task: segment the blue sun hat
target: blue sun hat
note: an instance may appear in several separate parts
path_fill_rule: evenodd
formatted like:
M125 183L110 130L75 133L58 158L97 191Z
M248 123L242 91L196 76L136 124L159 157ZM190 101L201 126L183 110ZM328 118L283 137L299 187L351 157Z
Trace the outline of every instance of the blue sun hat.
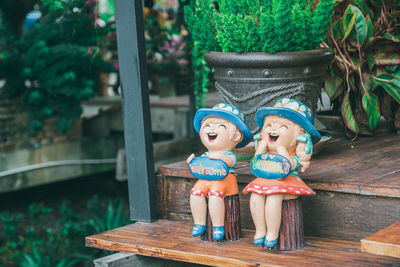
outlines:
M207 108L199 109L196 113L194 119L194 126L195 130L199 133L201 126L203 120L208 117L216 117L224 119L232 123L240 130L243 135L243 138L241 142L237 144L236 148L243 147L253 140L253 136L251 132L245 123L245 117L242 111L230 104L226 103L219 103L211 108Z
M311 135L312 142L315 144L321 139L321 135L313 125L313 113L310 108L306 105L299 101L288 98L282 98L276 102L276 104L272 107L263 107L259 108L256 114L256 121L259 126L263 127L265 117L267 116L274 115L282 117L290 120L301 126L307 133Z

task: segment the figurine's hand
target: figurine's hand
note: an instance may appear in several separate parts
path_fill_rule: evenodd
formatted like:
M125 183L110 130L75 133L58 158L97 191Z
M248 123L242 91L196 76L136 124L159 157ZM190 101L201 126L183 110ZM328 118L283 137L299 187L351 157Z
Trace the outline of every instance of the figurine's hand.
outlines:
M268 135L266 131L262 131L257 135L259 135L259 139L264 140L268 140Z
M277 148L277 150L278 154L283 155L281 156L288 157L289 155L289 154L286 147L281 145L280 144Z
M266 153L268 150L268 144L265 140L261 139L257 142L256 152L255 150L255 155L262 154L262 153Z
M254 149L257 150L257 147L260 141L261 141L261 136L259 132L258 134L257 134L253 136L254 144Z
M306 143L305 152L306 153L311 155L313 152L313 146L311 138L312 137L308 134L303 133L305 134L301 134L297 137L297 141L304 143Z
M209 153L208 156L209 159L221 159L221 155L218 153Z
M306 168L307 170L310 164L310 161L303 161L305 162L300 162L301 167L302 166L300 171L303 173L306 171Z
M311 154L308 154L303 151L305 149L301 150L303 149L296 149L296 154L300 160L301 162L310 161L311 157Z
M188 164L192 161L195 156L194 154L191 154L187 159L186 161Z

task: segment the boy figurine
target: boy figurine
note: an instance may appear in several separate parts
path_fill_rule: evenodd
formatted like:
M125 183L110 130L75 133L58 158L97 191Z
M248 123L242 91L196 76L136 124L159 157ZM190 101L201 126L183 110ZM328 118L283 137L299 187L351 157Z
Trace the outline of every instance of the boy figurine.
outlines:
M251 213L256 230L254 240L254 245L264 245L268 248L272 248L276 245L281 222L282 213L282 201L296 198L301 195L314 196L315 192L303 182L299 175L298 170L303 172L309 167L312 151L312 144L316 143L320 140L321 136L312 123L313 119L313 114L309 107L299 101L286 98L282 98L272 107L261 107L256 114L256 120L258 125L262 128L255 154L272 153L278 154L288 159L291 165L291 172L285 178L275 179L267 179L258 177L245 187L243 191L244 194L251 192L250 203L250 207Z
M238 194L238 187L234 167L236 163L236 157L231 150L235 148L245 147L253 138L252 134L246 125L244 115L239 109L229 104L223 103L219 103L211 109L207 108L198 110L195 115L194 120L194 124L195 130L199 133L202 143L209 151L201 156L206 156L212 160L221 160L228 166L229 172L226 177L219 180L207 180L199 179L191 190L190 203L193 218L195 224L192 232L192 236L200 236L206 231L206 220L207 208L205 196L208 194L209 198L209 211L213 226L213 236L214 240L220 240L225 236L224 219L225 214L223 197ZM195 154L191 154L187 160L188 165L193 159Z

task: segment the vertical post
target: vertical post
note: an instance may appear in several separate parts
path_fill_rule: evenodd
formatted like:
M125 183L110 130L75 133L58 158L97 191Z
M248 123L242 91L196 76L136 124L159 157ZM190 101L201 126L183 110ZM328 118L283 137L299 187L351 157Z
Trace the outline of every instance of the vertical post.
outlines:
M151 130L149 97L148 93L145 48L142 1L132 0L114 0L115 9L118 52L119 67L121 82L124 130L128 180L130 209L131 219L141 221L151 221L155 219L157 210L156 205L155 182L154 163Z

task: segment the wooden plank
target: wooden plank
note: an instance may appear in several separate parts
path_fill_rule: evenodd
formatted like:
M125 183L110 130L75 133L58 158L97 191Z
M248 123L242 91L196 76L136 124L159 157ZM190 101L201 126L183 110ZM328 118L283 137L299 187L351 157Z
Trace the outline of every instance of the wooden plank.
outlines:
M304 223L305 235L321 236L351 240L359 240L364 237L376 232L399 220L400 216L400 198L392 198L369 196L334 192L318 191L316 197L303 197L303 203ZM163 207L163 214L162 218L188 222L192 221L189 202L190 191L196 179L179 177L165 177L163 187L164 199L162 203ZM250 194L240 194L240 202L241 222L243 229L254 229L254 225L251 217L249 206L249 200ZM242 191L246 184L244 183L239 183L239 191Z
M387 133L379 135L374 139L368 138L360 138L355 142L351 142L342 138L333 139L317 156L312 159L311 165L307 172L301 175L304 181L311 187L316 190L388 197L400 198L400 147L398 144L400 141L400 136ZM159 168L159 172L166 176L181 177L192 177L185 162L180 162L163 166ZM249 168L249 162L239 162L236 168L239 183L248 183L254 179L254 177Z
M136 223L92 236L86 237L86 246L116 251L130 252L141 255L214 266L400 266L400 259L391 257L379 256L367 253L362 253L356 248L360 243L346 241L326 239L306 239L306 246L300 250L285 252L270 251L252 245L253 231L245 230L242 239L234 242L221 243L202 241L198 238L194 238L190 236L192 224L161 220L153 223Z
M376 232L398 221L400 217L400 198L392 198L369 196L335 192L317 191L316 197L307 197L303 198L303 207L305 235L324 237L336 238L348 240L359 240Z
M94 267L133 267L131 266L138 267L149 267L147 266L156 267L204 267L204 265L192 264L181 262L174 261L163 259L138 255L131 253L115 253L110 255L94 260Z
M400 221L393 224L388 227L377 232L368 237L361 240L361 251L375 254L395 257L400 258Z
M378 195L382 196L382 195L390 197L394 197L398 198L400 194L400 185L399 181L400 173L400 168L398 169L390 172L368 182L361 185L361 194L366 195ZM400 167L400 164L396 163Z
M136 220L151 221L155 219L157 214L155 178L150 116L149 92L147 84L148 82L146 68L145 44L143 22L143 13L142 1L123 0L119 1L115 1L115 10L119 67L121 82L123 115L128 181L131 219Z

